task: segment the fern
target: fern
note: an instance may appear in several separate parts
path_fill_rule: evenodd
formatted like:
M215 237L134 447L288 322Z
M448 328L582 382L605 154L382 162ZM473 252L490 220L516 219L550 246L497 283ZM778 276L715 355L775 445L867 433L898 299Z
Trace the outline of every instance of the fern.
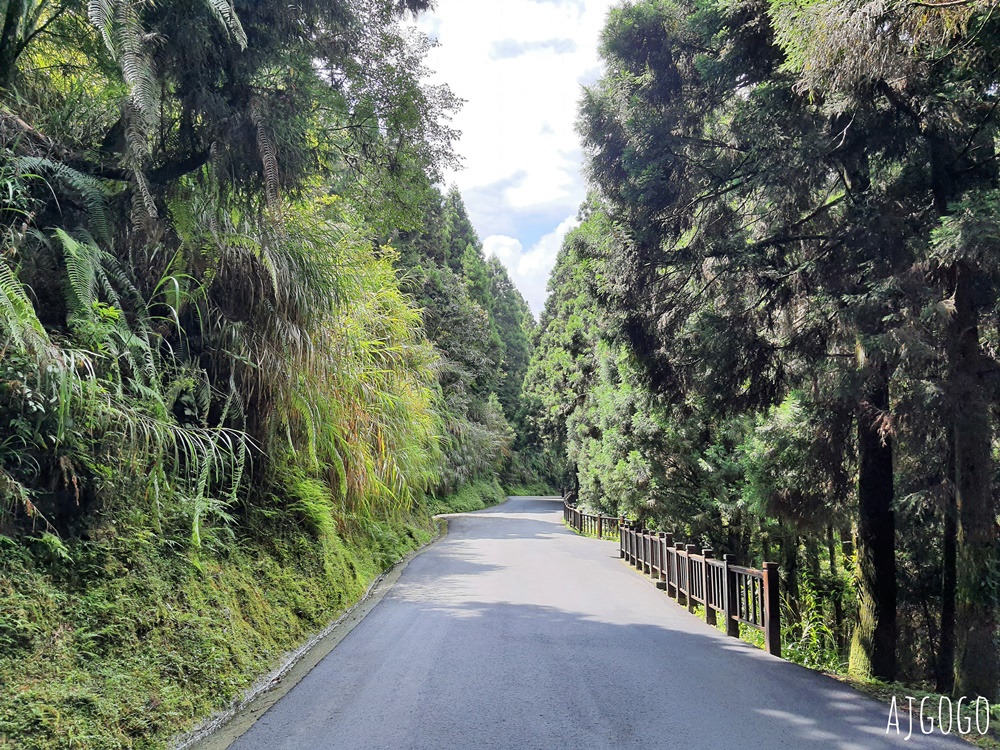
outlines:
M9 342L13 342L18 348L24 351L38 352L49 345L48 337L38 318L31 302L7 261L3 258L0 262L0 324L3 333Z
M245 49L247 45L247 37L245 32L235 11L233 4L227 0L206 0L206 4L219 21L225 30L234 37L241 49Z
M114 35L114 21L116 13L114 0L90 0L88 4L88 16L92 24L101 34L107 48L113 53L115 48Z
M94 315L94 307L98 300L97 286L101 262L101 252L95 245L85 242L80 242L63 230L57 228L54 233L61 243L64 250L69 283L68 292L71 315L82 320L90 320Z
M276 150L273 140L266 130L258 101L254 100L251 104L250 109L251 120L256 129L258 150L263 165L266 196L269 207L273 210L279 206L279 174Z
M80 198L87 210L90 232L101 241L109 243L111 235L111 225L107 208L107 194L104 184L98 179L74 169L63 163L54 161L42 157L24 156L15 159L15 167L23 175L35 174L44 179L48 176L47 182L54 197L58 200L58 192L56 186L74 193Z

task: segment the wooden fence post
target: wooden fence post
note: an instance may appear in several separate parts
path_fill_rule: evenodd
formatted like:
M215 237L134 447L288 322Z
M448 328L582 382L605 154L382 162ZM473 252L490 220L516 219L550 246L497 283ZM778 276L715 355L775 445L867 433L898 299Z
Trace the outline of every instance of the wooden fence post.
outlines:
M664 552L665 558L664 562L665 582L665 586L668 596L675 598L677 597L676 586L671 581L671 571L674 570L674 577L676 578L675 566L676 567L675 557L673 553L673 538L672 533L666 532L664 538Z
M643 572L647 575L652 575L652 550L654 533L647 529L644 529L643 533L644 555L644 561Z
M691 556L697 554L695 544L686 544L687 560L687 588L688 592L687 601L688 612L693 613L695 608L696 603L691 595L693 574L693 562Z
M763 562L764 582L764 618L765 650L775 656L781 657L780 628L780 608L778 564L771 562Z
M729 568L734 559L733 555L725 554L723 558L725 567L724 571L725 577L725 594L724 615L726 623L726 634L732 637L739 637L739 623L735 618L738 614L738 602L737 581L735 573L731 572Z
M601 514L598 514L596 523L597 525L597 538L603 538L603 523L602 525L603 517Z
M619 537L620 555L620 559L624 559L626 555L625 552L625 544L626 540L625 535L625 524L624 517L619 516Z
M682 588L682 577L681 573L682 568L686 577L688 570L688 562L686 558L681 555L685 548L684 542L676 542L674 546L675 550L674 555L674 559L676 566L677 592L676 601L682 606L687 604L686 585Z
M667 550L668 543L667 541L668 535L664 532L659 532L657 536L659 571L659 576L656 582L656 587L661 590L667 589L667 559L668 555Z
M713 549L703 549L703 555L704 559L703 568L703 591L705 602L705 619L707 624L712 625L716 625L716 613L710 603L712 598L710 593L712 582L712 575L709 560L713 558Z

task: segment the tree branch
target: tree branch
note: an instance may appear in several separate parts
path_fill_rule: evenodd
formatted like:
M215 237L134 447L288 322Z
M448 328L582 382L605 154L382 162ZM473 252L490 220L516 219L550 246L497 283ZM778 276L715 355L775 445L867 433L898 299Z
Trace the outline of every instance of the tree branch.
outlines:
M977 0L947 0L944 2L925 2L917 0L911 0L910 5L915 6L933 8L945 8L969 5L979 1Z

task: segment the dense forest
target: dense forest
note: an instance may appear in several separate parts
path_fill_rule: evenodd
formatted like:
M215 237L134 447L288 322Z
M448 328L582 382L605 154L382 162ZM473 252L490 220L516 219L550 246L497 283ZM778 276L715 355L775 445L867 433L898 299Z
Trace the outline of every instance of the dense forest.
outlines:
M455 163L449 117L460 104L446 87L427 85L422 61L431 43L408 22L429 4L420 0L331 1L296 4L111 0L0 0L0 686L0 747L158 747L234 699L283 654L334 619L388 565L433 535L432 511L483 507L517 484L533 481L532 464L517 451L515 431L534 320L500 263L486 259L458 192L441 188L441 170Z
M605 73L583 93L578 122L592 192L558 258L524 386L529 423L550 458L562 462L562 481L582 504L641 521L750 562L775 561L782 566L784 653L799 662L864 678L896 679L959 695L996 697L998 682L997 391L1000 258L1000 175L998 171L1000 22L990 2L755 1L639 0L612 10L600 41Z
M948 694L995 698L1000 677L1000 540L997 527L1000 324L1000 19L988 0L894 3L865 0L634 0L612 9L601 38L602 76L582 92L578 122L590 192L561 248L538 324L499 259L486 257L460 194L441 177L457 163L451 118L461 103L446 86L427 84L428 39L411 24L429 0L309 0L293 5L225 0L0 0L0 747L158 748L237 699L266 670L359 599L379 572L435 535L434 512L479 509L510 493L541 494L562 486L581 504L656 527L750 563L781 563L783 652L797 662L867 680L902 681Z

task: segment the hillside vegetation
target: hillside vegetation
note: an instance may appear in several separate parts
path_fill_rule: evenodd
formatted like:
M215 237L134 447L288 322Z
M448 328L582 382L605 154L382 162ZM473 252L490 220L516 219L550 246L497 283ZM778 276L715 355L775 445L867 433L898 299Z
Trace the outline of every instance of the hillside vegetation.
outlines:
M422 60L431 42L402 22L428 5L423 0L281 4L265 3L6 0L0 3L0 550L0 746L23 748L157 748L235 698L280 657L355 601L378 573L433 535L432 511L479 507L502 498L501 483L532 478L515 448L519 398L533 320L500 264L486 261L458 193L439 188L441 169L453 162L448 118L459 104L446 87L424 85Z

